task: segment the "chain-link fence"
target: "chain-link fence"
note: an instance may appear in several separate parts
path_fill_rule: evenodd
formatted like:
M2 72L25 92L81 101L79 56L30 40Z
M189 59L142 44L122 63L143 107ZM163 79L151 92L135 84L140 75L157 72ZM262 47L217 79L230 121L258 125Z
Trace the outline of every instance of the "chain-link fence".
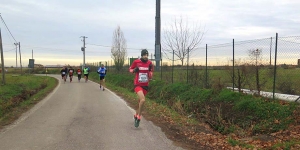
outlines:
M155 70L155 80L159 79L171 84L177 82L190 84L202 88L215 88L213 89L233 88L240 91L247 90L254 91L259 94L261 91L272 92L287 94L300 95L300 66L300 36L292 36L288 37L273 37L244 41L237 41L233 40L223 44L213 45L206 44L206 46L195 49L194 53L188 58L187 57L182 61L171 55L170 59L164 58L161 62L161 70ZM113 60L105 60L97 62L87 63L85 64L91 68L91 71L96 71L103 63L109 72L116 72L116 68ZM124 61L124 66L121 70L122 73L128 72L129 67L134 58L129 58ZM154 60L152 64L156 65Z
M300 95L300 87L298 86L300 81L300 36L294 36L292 37L274 37L244 41L233 41L230 43L215 45L208 45L204 48L198 48L195 52L201 55L199 58L191 58L183 63L175 60L167 60L162 62L162 66L160 78L168 83L180 82L195 85L201 88L212 88L216 89L229 88L234 88L240 91L247 90L254 91L259 95L261 91Z
M298 86L300 83L300 36L292 36L290 37L274 37L243 41L236 41L232 40L231 42L217 45L207 45L204 47L198 48L193 52L199 57L193 57L193 55L189 58L185 58L184 61L179 60L172 56L171 59L165 59L161 61L161 70L155 72L155 78L165 81L167 83L176 83L174 82L186 83L197 86L200 88L212 88L216 89L229 88L234 88L240 91L247 90L254 91L259 95L261 91L300 95L300 87ZM114 62L111 60L102 62L110 72L115 72ZM96 62L94 63L87 63L91 68L92 70L96 70L101 64L101 62ZM125 60L123 72L127 72L130 64L130 60Z
M273 75L272 58L272 50L274 53L274 46L273 42L273 38L267 38L265 39L260 39L247 41L235 42L234 45L234 69L232 75L230 76L234 78L233 82L233 86L237 88L240 92L244 89L255 90L259 93L262 91L272 91Z
M280 93L282 93L300 95L300 85L299 87L300 81L300 36L293 36L289 37L279 37L277 41L277 55L275 60L273 61L276 61L276 74L275 90Z

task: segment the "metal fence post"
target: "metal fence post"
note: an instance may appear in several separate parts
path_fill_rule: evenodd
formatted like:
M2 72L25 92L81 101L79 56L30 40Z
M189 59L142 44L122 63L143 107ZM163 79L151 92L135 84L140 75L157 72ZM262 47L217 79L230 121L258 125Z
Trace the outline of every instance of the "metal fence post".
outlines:
M275 58L274 69L274 73L273 88L273 101L275 98L275 90L276 76L277 61L277 52L278 38L278 33L276 33L276 37L275 48Z
M233 59L235 59L234 55L235 57L234 48L234 38L233 40L233 57L232 64L233 62L232 66L233 64L232 70L232 74L233 72L232 77L232 83L233 81L232 85L232 89L234 92L234 83L235 77L234 70L235 64L235 60Z
M208 88L208 72L207 59L207 43L206 45L206 63L205 76L205 88Z

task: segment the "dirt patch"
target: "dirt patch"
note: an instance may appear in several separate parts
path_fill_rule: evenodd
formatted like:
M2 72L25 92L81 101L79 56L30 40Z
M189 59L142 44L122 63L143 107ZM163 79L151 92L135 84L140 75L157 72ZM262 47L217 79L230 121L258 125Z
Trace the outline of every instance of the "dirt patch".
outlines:
M268 135L264 134L266 135L261 135L253 136L252 139L257 140L261 140L259 141L265 142L274 141L276 138L270 135Z
M207 146L210 144L208 143L204 144L198 141L196 137L200 135L200 136L207 135L205 134L212 135L216 133L211 130L212 129L208 129L209 127L201 124L197 125L190 126L184 125L178 125L173 122L168 116L163 116L151 114L145 110L143 112L143 117L152 122L157 126L161 128L161 129L169 139L171 139L174 143L174 145L182 147L186 149L196 150L208 150L215 149L215 147ZM138 100L129 100L129 97L120 92L116 92L116 94L124 99L131 108L136 109L137 109L138 105Z
M166 135L167 137L173 141L175 145L188 149L213 149L213 148L209 146L205 146L200 143L194 139L194 140L188 136L188 134L195 133L203 133L205 134L211 132L204 127L200 125L188 126L183 126L172 124L166 118L162 117L154 117L146 112L143 114L146 119L153 122L156 126L159 126Z

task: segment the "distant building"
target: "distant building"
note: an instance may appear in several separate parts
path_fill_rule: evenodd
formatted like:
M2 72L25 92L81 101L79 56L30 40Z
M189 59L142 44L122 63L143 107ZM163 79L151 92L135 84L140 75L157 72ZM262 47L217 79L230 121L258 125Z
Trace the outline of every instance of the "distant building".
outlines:
M300 59L298 59L298 67L300 67Z
M65 65L45 65L45 68L61 68Z
M41 64L34 64L34 68L43 68L45 67Z

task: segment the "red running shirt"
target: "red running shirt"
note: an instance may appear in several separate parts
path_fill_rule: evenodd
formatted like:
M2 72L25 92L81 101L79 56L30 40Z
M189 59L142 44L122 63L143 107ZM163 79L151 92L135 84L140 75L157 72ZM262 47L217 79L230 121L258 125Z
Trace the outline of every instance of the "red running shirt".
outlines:
M74 69L69 69L69 75L72 76L73 76Z
M78 69L77 72L78 75L82 75L80 74L82 73L80 69Z
M135 59L129 69L129 71L136 68L137 66L139 69L140 70L136 73L135 74L134 85L139 86L148 86L149 84L149 79L153 78L152 77L152 74L153 66L151 61L149 59L147 62L143 62L139 59ZM150 69L152 71L149 71L149 67Z

